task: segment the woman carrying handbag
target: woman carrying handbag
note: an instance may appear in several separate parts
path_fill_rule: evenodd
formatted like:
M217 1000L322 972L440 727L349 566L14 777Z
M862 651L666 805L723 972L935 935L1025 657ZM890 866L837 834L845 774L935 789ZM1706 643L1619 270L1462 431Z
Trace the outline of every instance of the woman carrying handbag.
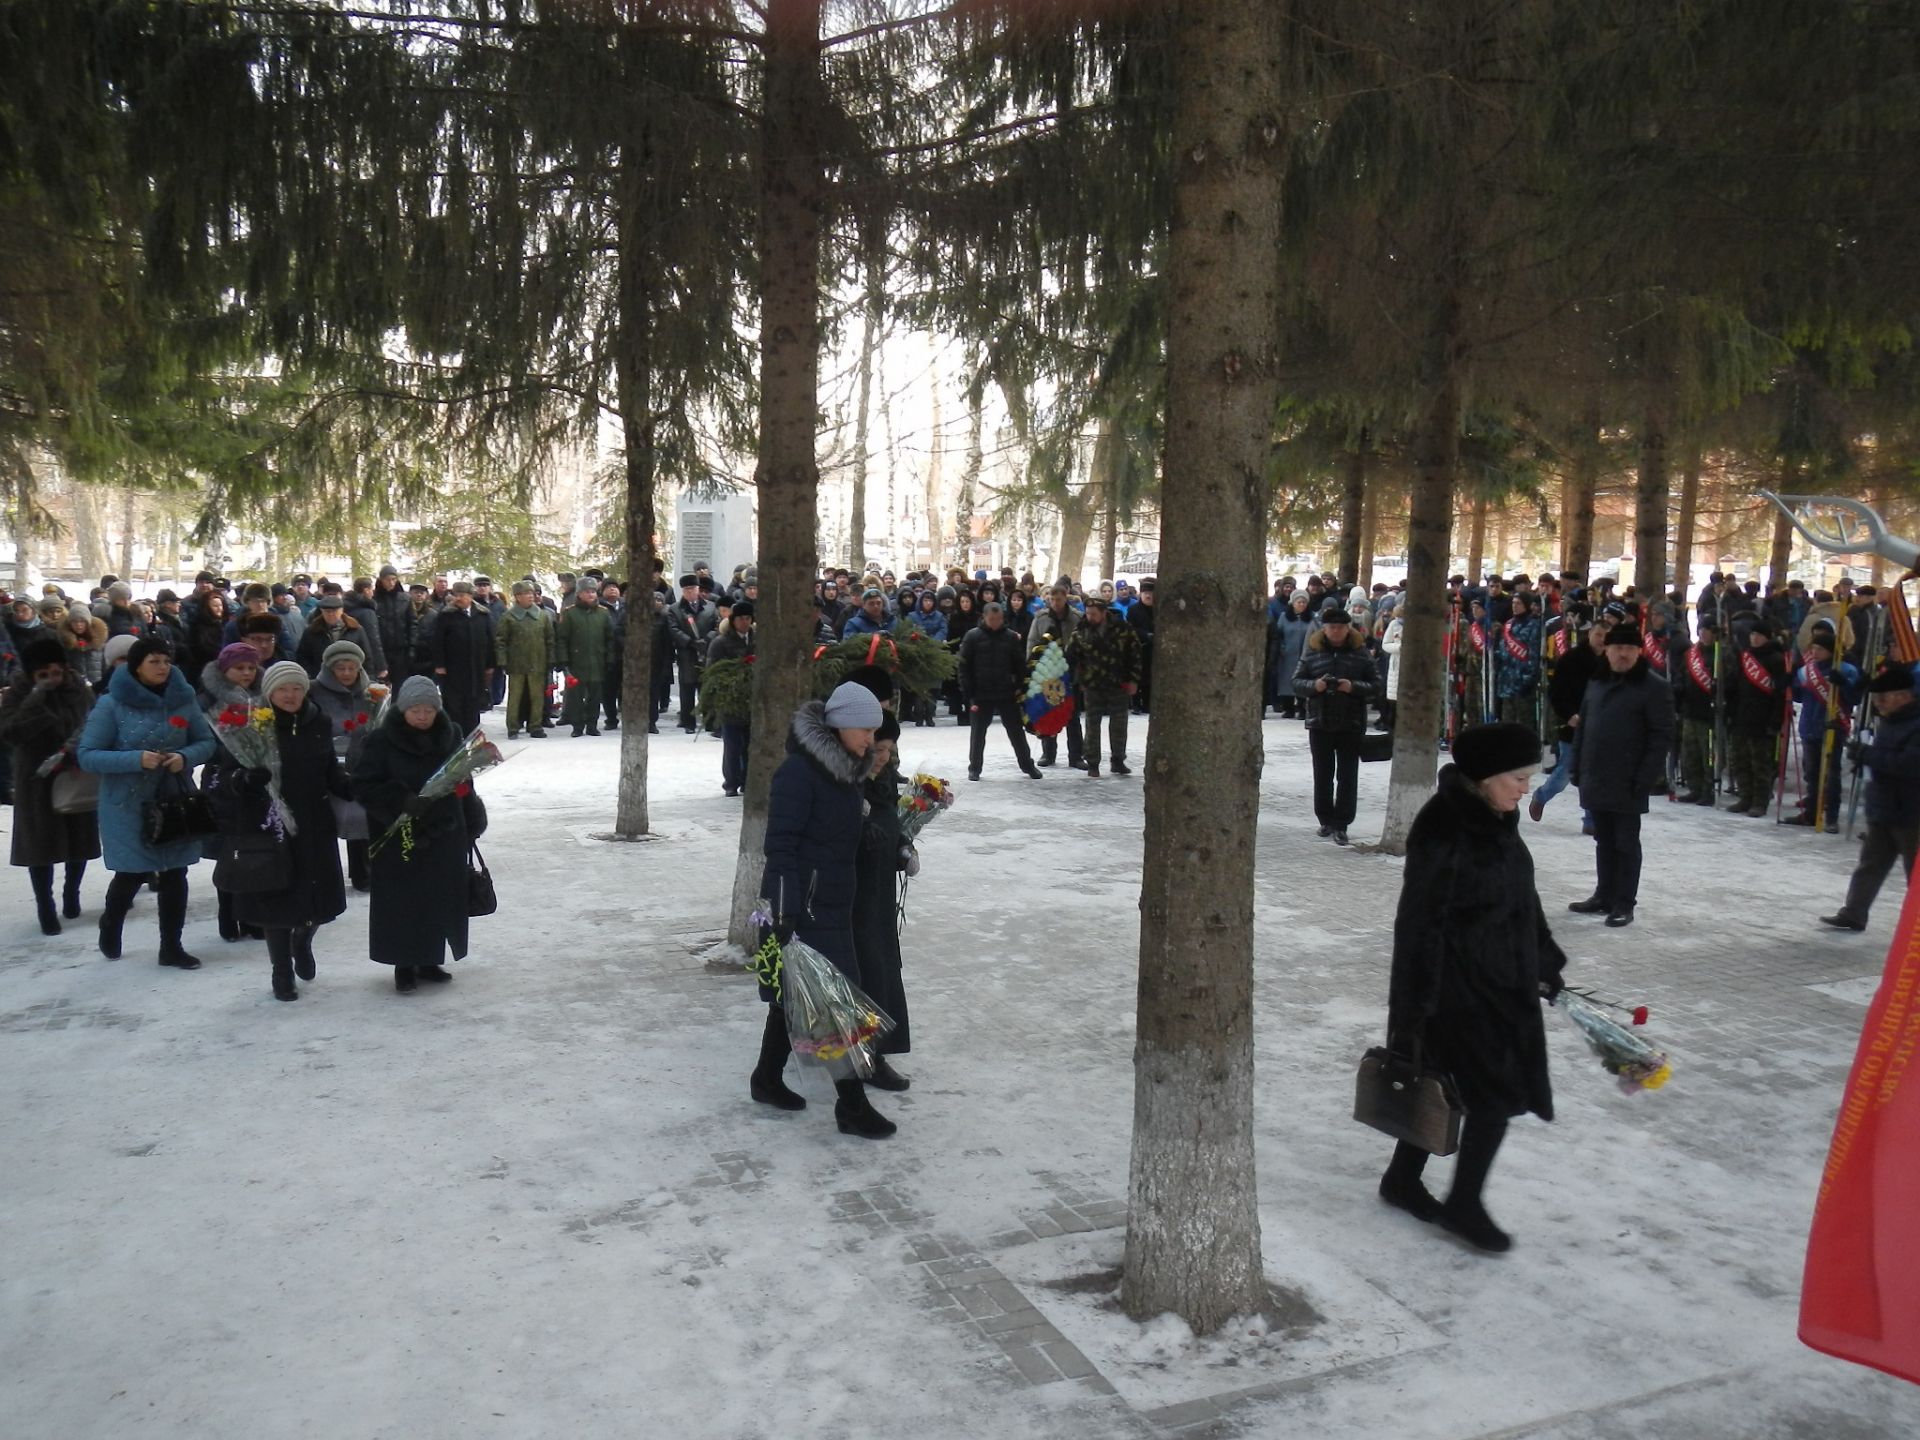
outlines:
M97 779L83 773L67 747L74 743L95 699L83 675L67 664L67 651L57 639L46 638L29 643L22 652L22 672L0 698L0 742L11 746L14 799L11 864L28 868L43 934L61 934L61 919L80 916L80 888L88 861L101 855L95 808L78 809L60 793ZM64 890L60 910L54 906L54 866L64 865ZM64 755L62 766L43 776L40 768L56 755Z
M270 711L274 747L268 764L249 768L225 746L209 788L220 827L214 882L233 896L236 919L265 930L274 998L287 1002L299 998L295 979L312 981L317 973L312 941L316 928L340 916L346 905L332 799L348 796L348 782L333 745L329 722L309 697L310 681L301 665L280 661L267 669L261 682Z
M370 959L393 967L397 992L417 992L419 979L446 983L453 978L443 965L449 952L456 961L467 955L470 908L469 852L486 827L486 810L472 788L437 799L424 798L419 791L463 743L463 735L445 713L439 690L432 678L417 674L401 684L385 717L367 741L354 770L354 792L367 811L370 833L378 837L371 859ZM386 832L402 821L408 822L390 839Z
M99 947L108 960L121 958L123 923L134 896L151 875L157 875L161 965L191 970L201 965L182 945L188 898L187 869L202 858L203 833L188 833L149 841L150 812L195 793L188 772L211 757L216 746L212 730L197 705L192 685L173 665L164 640L144 638L135 643L124 666L117 668L82 729L78 750L81 769L102 776L98 818L105 863L113 873L99 925Z
M1511 1118L1530 1112L1549 1122L1554 1116L1540 1001L1558 996L1566 958L1548 929L1534 883L1533 863L1518 830L1518 811L1539 758L1539 738L1525 725L1501 723L1469 727L1458 734L1434 796L1423 806L1408 835L1402 893L1396 913L1389 1004L1389 1049L1450 1080L1465 1111L1452 1187L1443 1204L1420 1181L1429 1151L1402 1138L1378 1187L1381 1199L1449 1231L1482 1251L1509 1250L1512 1239L1487 1215L1481 1192Z

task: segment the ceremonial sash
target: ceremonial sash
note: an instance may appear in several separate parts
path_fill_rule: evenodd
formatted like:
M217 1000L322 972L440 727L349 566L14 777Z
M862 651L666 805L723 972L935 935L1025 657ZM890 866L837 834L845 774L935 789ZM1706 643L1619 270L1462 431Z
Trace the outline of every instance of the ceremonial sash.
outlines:
M1821 709L1833 709L1833 687L1829 676L1821 673L1810 661L1803 668L1806 687L1813 693ZM1842 735L1851 729L1851 717L1843 709L1835 712Z
M1484 624L1476 621L1471 623L1469 627L1469 634L1473 649L1477 653L1485 652L1486 646L1486 636Z
M1642 637L1643 646L1650 668L1664 675L1668 673L1668 648L1664 637L1649 630Z
M1503 629L1503 642L1508 653L1514 660L1522 662L1530 662L1532 657L1528 647L1524 641L1516 640L1511 628Z
M1686 665L1690 679L1703 694L1711 695L1713 691L1712 673L1708 662L1699 644L1689 648L1686 654Z
M1778 682L1755 657L1751 651L1744 651L1739 657L1743 674L1749 683L1762 693L1769 696L1776 694L1778 689Z

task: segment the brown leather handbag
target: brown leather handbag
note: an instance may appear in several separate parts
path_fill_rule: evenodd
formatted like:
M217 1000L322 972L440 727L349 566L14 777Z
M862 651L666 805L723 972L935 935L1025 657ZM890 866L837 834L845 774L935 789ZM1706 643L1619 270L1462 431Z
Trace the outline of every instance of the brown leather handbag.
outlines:
M1356 1084L1354 1120L1438 1156L1452 1155L1457 1149L1464 1110L1451 1078L1424 1065L1418 1044L1411 1059L1381 1047L1368 1048L1360 1063Z

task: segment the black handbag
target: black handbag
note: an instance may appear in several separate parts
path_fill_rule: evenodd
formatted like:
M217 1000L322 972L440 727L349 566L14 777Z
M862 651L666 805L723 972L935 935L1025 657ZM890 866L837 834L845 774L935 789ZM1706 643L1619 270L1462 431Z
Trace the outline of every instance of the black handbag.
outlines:
M490 874L476 844L470 844L467 874L467 913L469 917L480 917L494 914L498 907L496 891Z
M1364 762L1390 761L1392 757L1394 737L1391 732L1368 732L1362 735L1359 746L1359 759Z
M167 773L179 793L159 796L147 803L143 816L143 838L149 846L164 846L216 834L218 828L209 797L182 774Z
M1411 1060L1381 1047L1367 1049L1360 1063L1356 1084L1354 1120L1438 1156L1452 1155L1457 1148L1464 1110L1450 1077L1424 1067L1417 1045Z
M286 889L291 881L291 856L286 842L271 831L247 831L220 835L216 849L213 879L216 889L233 894L265 893Z

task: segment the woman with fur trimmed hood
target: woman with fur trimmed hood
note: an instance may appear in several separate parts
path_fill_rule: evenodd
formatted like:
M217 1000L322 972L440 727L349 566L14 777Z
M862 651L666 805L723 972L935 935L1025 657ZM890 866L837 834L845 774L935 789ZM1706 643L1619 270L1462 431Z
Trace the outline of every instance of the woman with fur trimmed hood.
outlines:
M68 666L98 690L105 680L104 648L109 638L107 625L83 606L75 605L68 609L58 631L58 637L68 653Z
M853 933L857 858L868 809L863 793L876 733L887 717L872 690L851 681L840 684L827 700L803 704L792 718L785 759L772 776L764 846L765 858L762 891L775 918L774 933L782 946L796 937L821 953L856 985L862 984ZM802 1110L806 1101L783 1083L782 1074L791 1045L783 1008L765 985L759 993L769 1006L759 1058L749 1084L753 1100L785 1110ZM871 1108L863 1081L847 1063L844 1075L836 1074L835 1118L840 1132L875 1139L892 1135L897 1127Z

